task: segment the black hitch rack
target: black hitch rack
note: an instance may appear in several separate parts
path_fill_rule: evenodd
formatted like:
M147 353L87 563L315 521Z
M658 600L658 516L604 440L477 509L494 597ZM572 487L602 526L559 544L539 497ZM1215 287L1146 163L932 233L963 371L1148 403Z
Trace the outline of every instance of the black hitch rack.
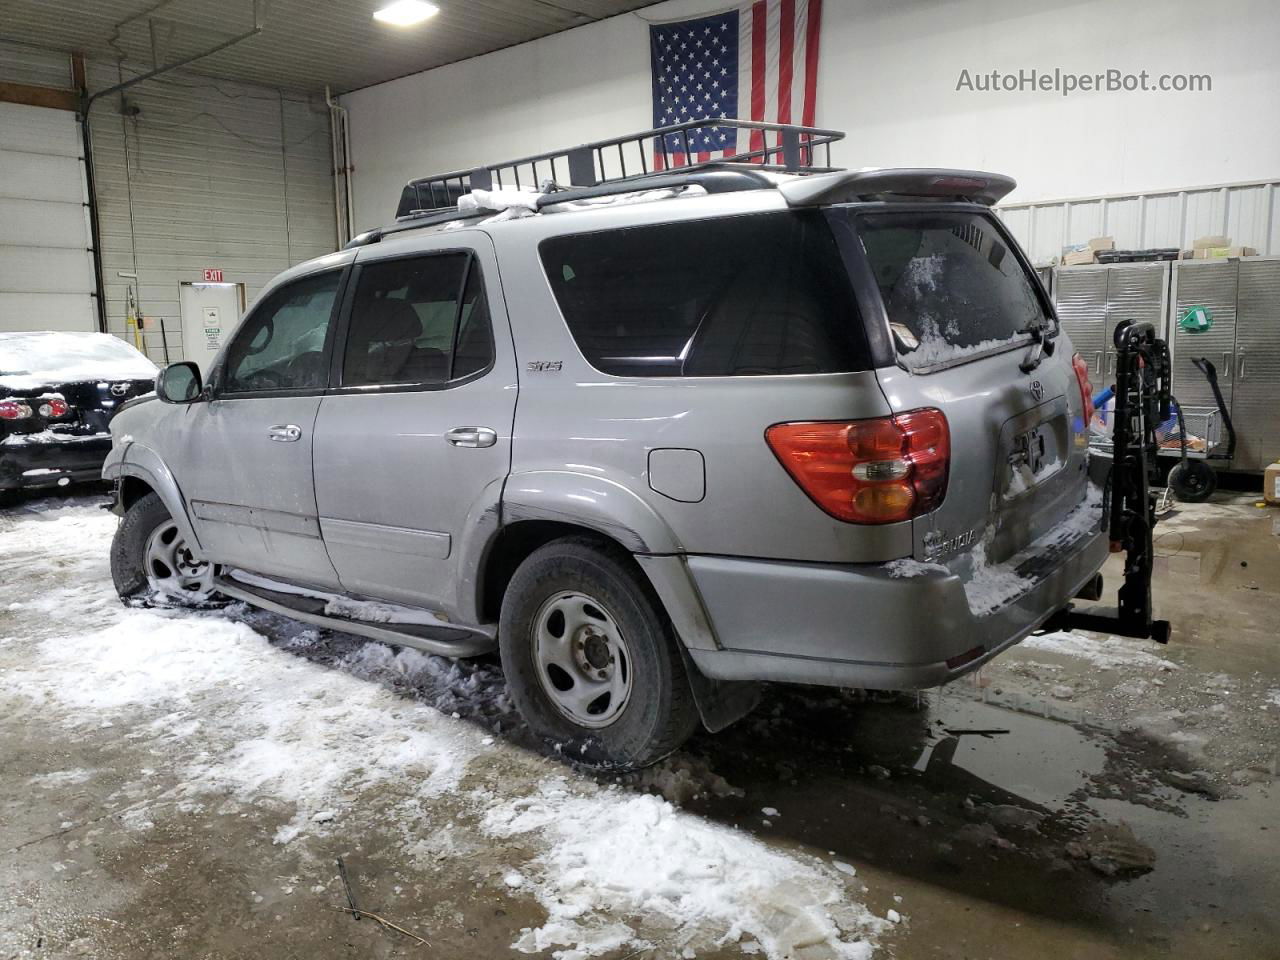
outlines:
M729 118L703 118L474 168L441 173L410 181L403 189L396 218L455 208L459 198L475 189L512 188L538 189L548 181L558 186L593 187L612 182L638 180L673 170L731 168L796 173L832 172L838 168L830 166L830 145L846 136L841 131L791 124L770 123ZM691 143L699 132L724 130L760 132L760 146L722 159L697 161L699 150ZM646 151L650 147L664 161L657 169L647 160ZM821 149L824 165L815 162Z
M1153 533L1156 522L1156 496L1151 491L1158 447L1156 428L1170 418L1172 365L1167 343L1156 336L1153 324L1125 320L1116 327L1113 337L1117 352L1113 438L1113 461L1104 496L1104 519L1107 524L1112 552L1125 552L1124 580L1118 592L1118 607L1108 612L1078 611L1070 604L1047 620L1042 629L1049 630L1077 628L1169 643L1171 628L1168 621L1154 619L1151 591L1154 554ZM1082 598L1097 599L1101 591L1100 577L1087 586Z

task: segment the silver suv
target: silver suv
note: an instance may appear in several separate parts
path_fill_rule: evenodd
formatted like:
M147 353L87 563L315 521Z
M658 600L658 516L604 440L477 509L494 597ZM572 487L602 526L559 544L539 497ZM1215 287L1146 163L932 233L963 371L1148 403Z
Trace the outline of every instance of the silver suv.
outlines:
M293 268L270 283L204 378L192 363L165 368L154 397L131 403L115 417L105 477L118 482L112 572L121 597L206 601L219 595L367 637L457 657L500 651L511 695L534 732L577 760L621 767L647 765L677 748L700 722L717 731L753 707L760 680L893 690L937 686L973 669L1029 634L1095 580L1108 549L1086 457L1090 386L1027 259L989 207L1014 184L997 174L933 170L787 173L716 164L537 196L473 190L457 210L413 210L341 251Z

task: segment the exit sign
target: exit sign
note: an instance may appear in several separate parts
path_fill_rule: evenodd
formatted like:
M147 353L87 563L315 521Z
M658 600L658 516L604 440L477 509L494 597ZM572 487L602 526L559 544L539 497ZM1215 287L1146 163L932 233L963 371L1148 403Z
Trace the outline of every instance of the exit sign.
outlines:
M203 278L204 282L213 283L223 283L223 270L214 268L207 268L203 270Z

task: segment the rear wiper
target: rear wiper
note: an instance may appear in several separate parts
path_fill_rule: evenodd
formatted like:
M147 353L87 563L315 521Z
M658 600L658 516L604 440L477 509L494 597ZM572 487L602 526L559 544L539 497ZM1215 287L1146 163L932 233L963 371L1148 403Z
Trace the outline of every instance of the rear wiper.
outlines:
M1032 321L1019 331L1020 334L1029 334L1032 338L1033 342L1024 358L1020 364L1020 370L1025 373L1029 373L1038 367L1042 361L1044 355L1052 355L1055 348L1054 339L1056 335L1056 330L1047 330L1039 321Z

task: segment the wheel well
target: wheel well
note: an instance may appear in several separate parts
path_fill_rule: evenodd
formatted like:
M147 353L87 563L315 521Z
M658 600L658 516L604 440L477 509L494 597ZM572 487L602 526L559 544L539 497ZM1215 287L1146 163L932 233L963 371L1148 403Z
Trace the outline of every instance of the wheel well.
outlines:
M480 612L484 622L496 622L499 617L502 600L510 580L521 563L536 550L548 543L567 536L586 537L598 540L602 546L624 549L616 540L593 529L575 524L555 521L525 520L508 525L501 530L487 557L484 568L480 600Z
M152 487L140 478L132 476L123 476L119 482L119 488L118 501L121 509L126 511L140 499L153 491Z

